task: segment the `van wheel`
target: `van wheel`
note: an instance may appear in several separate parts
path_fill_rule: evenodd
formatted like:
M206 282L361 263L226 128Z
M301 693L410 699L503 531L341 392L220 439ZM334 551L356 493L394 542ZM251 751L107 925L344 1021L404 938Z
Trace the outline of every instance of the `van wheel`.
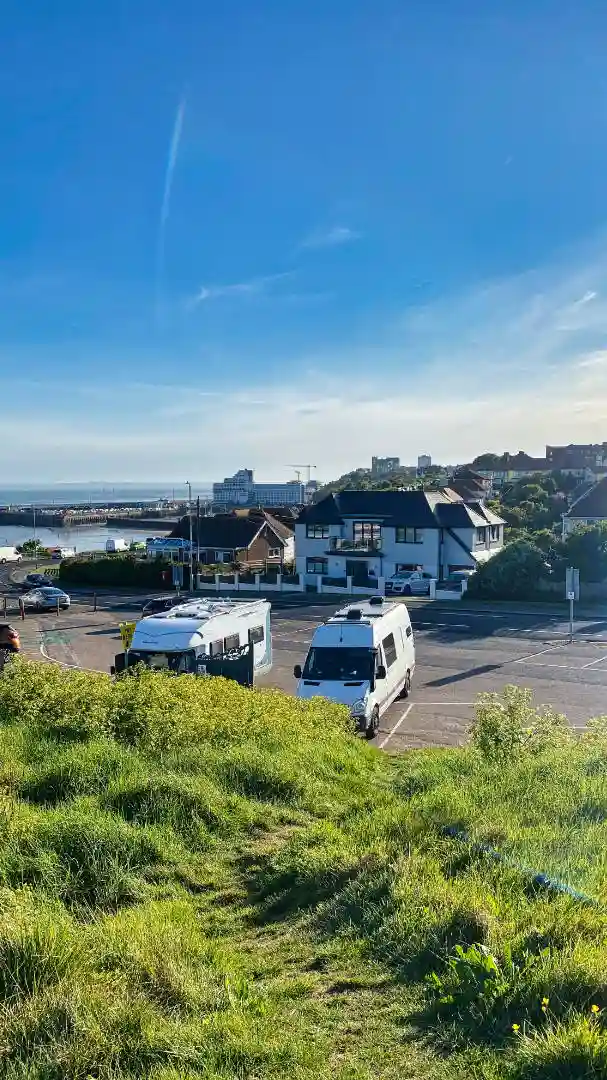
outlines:
M401 694L402 698L408 698L410 694L411 690L411 674L408 669Z
M379 707L375 706L372 713L369 724L365 731L365 736L367 740L373 739L377 734L379 730L380 720Z

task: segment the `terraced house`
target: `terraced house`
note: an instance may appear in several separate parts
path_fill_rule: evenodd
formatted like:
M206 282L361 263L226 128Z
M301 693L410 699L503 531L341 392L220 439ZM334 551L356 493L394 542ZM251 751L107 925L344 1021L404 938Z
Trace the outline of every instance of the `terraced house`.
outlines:
M296 570L312 582L319 575L333 579L353 578L354 582L390 576L401 570L421 568L439 579L446 578L453 570L471 569L490 558L503 547L504 520L487 508L482 500L468 503L451 489L437 491L345 491L333 494L302 510L295 526Z

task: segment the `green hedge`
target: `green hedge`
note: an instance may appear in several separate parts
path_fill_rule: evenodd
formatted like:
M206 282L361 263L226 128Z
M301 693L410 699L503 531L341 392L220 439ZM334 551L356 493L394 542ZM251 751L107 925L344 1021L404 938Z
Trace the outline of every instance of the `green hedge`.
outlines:
M63 561L59 568L59 580L65 584L100 586L156 588L169 587L171 583L171 568L169 563L163 560L143 561L129 554L96 559L71 559ZM169 574L163 578L163 572Z

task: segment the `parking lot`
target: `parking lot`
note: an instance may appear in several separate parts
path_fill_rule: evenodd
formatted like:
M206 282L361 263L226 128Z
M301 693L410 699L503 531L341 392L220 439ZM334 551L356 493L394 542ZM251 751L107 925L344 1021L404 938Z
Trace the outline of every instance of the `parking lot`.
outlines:
M549 704L564 712L575 726L582 726L589 718L607 712L607 619L577 620L575 627L576 640L568 644L568 625L557 616L528 613L507 614L502 611L470 611L461 606L413 601L409 603L415 635L417 663L411 699L395 702L382 719L377 745L392 751L414 746L453 745L463 741L473 714L474 701L480 691L498 691L512 683L532 688L537 703ZM74 603L69 613L29 616L20 626L25 654L68 665L107 672L121 646L117 623L139 617L141 609L136 598L106 599L104 609L93 612L89 599ZM259 681L261 685L276 686L288 692L294 692L293 665L303 661L315 627L339 605L306 605L295 599L294 604L273 610L274 665L271 673Z

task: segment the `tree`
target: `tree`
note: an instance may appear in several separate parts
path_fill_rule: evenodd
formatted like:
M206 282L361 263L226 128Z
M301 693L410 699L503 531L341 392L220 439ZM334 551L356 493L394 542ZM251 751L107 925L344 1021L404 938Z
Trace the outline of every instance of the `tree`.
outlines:
M569 566L577 567L580 571L580 580L587 582L600 582L607 578L607 526L603 525L582 527L569 534L561 546L562 555Z
M547 562L545 553L536 545L528 540L518 540L505 547L486 563L482 564L469 581L468 592L472 596L507 599L526 599L537 592L538 582L549 577L551 569Z

